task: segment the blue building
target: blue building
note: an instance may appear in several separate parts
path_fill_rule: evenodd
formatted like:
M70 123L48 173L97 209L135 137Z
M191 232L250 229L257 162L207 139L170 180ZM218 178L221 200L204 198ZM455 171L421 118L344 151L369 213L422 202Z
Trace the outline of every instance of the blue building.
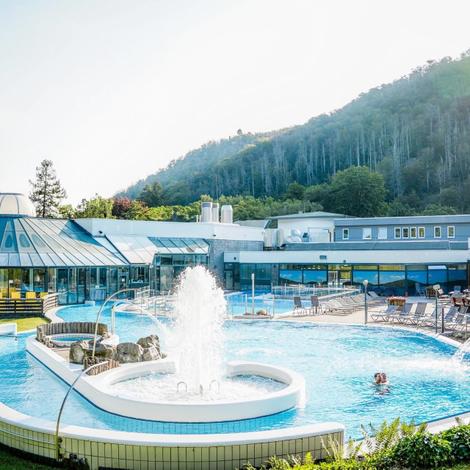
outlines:
M225 254L226 279L233 280L233 289L247 289L251 282L251 273L255 273L256 283L260 288L272 285L296 284L325 285L359 285L367 280L371 289L385 295L397 294L404 295L413 295L423 290L425 286L439 284L446 292L456 287L467 288L469 276L469 257L470 215L359 218L347 217L320 212L277 217L271 219L278 227L264 232L271 249L260 252L233 252Z

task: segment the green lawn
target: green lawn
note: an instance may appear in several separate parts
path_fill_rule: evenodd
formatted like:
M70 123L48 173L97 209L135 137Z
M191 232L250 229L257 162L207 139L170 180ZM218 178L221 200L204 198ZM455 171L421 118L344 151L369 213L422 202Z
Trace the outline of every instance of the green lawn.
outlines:
M0 319L0 324L5 323L17 323L18 332L36 328L38 325L49 322L46 318L40 317L28 317L26 318L16 318Z
M32 462L18 457L0 448L0 469L3 470L49 470L53 468L49 466L38 464Z

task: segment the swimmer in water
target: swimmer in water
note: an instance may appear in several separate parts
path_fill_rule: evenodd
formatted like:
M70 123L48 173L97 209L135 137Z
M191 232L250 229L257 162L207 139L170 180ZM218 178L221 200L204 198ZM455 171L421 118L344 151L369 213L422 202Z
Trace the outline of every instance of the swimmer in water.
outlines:
M388 384L388 380L386 374L383 372L376 372L374 375L374 383L377 385L386 385Z

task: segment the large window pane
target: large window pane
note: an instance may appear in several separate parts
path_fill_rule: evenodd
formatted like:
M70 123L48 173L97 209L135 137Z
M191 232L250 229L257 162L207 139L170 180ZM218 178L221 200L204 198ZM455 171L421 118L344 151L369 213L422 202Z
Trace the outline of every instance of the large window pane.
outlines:
M380 279L379 277L381 291L386 295L405 295L405 271L381 271L380 274Z
M249 280L251 280L251 274L255 272L256 270L256 265L252 264L241 264L240 267L240 280L245 282Z
M368 280L369 284L376 285L378 284L378 272L376 271L353 271L353 282L354 284L358 284L363 283L364 280Z
M56 292L57 272L58 271L54 268L48 268L48 274L47 279L48 277L47 283L48 281L47 287L47 291L53 293L51 292Z
M66 304L67 302L68 284L68 269L57 269L57 285L58 299L60 304Z
M327 271L323 270L307 270L303 272L303 282L306 284L313 283L317 284L319 283L323 284L327 282Z
M0 293L1 297L6 298L8 295L8 269L0 269Z
M36 292L43 292L47 290L46 285L46 271L45 267L40 269L34 269L33 272L33 290Z
M269 264L257 264L256 267L255 275L256 281L269 281L270 284L271 278L271 265Z
M298 270L290 270L284 269L280 271L279 275L281 284L290 283L302 283L302 271Z
M430 266L428 272L428 280L429 284L431 284L446 283L447 281L447 271L448 270L439 268L440 269L436 269Z

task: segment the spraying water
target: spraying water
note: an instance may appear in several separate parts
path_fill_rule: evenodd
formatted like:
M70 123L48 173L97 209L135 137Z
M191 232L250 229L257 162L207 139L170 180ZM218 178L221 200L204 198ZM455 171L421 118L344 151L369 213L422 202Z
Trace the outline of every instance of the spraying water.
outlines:
M470 338L469 338L460 346L454 354L452 358L453 361L459 364L461 364L468 353L470 353Z
M178 374L187 383L188 391L196 391L203 392L209 390L212 382L221 380L224 374L223 365L223 347L224 343L223 324L227 307L223 291L217 286L214 276L203 266L189 267L183 272L176 292L175 313L175 324L171 336L172 346L178 357Z
M174 307L174 323L165 336L166 349L170 357L177 362L176 374L149 373L116 383L111 386L112 393L122 397L147 401L162 401L197 403L218 400L237 400L245 398L261 398L270 392L282 389L286 385L274 380L256 376L226 377L226 369L224 365L224 339L223 324L226 317L227 306L223 291L218 287L212 274L203 266L189 267L182 273L176 293L176 299Z

